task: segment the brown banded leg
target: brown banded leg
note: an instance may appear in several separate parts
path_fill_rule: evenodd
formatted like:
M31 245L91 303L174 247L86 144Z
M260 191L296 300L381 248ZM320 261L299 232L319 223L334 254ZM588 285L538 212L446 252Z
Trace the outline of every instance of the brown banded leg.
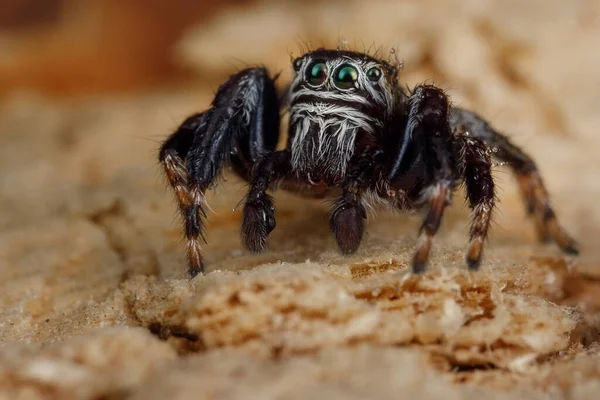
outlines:
M570 254L579 254L578 246L574 239L572 239L560 225L553 209L550 203L548 194L545 188L542 180L536 167L533 163L526 169L531 169L527 172L514 168L521 190L523 196L526 202L528 214L532 215L535 218L537 231L540 238L544 243L553 239L563 251Z
M201 233L199 226L199 219L204 213L203 207L197 205L200 201L197 190L189 190L188 177L184 161L187 156L193 141L194 133L202 123L202 114L197 114L186 119L176 132L171 135L163 145L159 154L159 160L162 165L169 183L175 194L180 212L185 222L186 228L187 251L189 268L188 272L192 277L203 271L203 265L199 237Z
M554 240L563 251L572 254L578 254L577 244L565 231L559 224L556 216L550 202L548 194L538 169L533 160L501 134L496 133L495 140L491 143L497 149L496 154L497 158L509 164L515 174L523 197L526 205L527 214L534 218L536 229L539 239L543 242Z
M553 239L548 228L541 217L537 214L536 216L537 204L534 193L534 187L532 184L531 186L532 180L528 173L519 173L515 171L516 178L519 185L520 191L526 206L526 211L528 215L534 217L534 221L539 240L544 243L548 242Z
M204 264L201 252L201 244L206 241L203 229L203 222L206 218L205 206L206 202L204 195L205 188L201 188L195 185L191 185L189 190L191 202L183 211L185 222L186 248L188 259L188 274L191 277L204 273Z
M466 192L470 207L473 212L472 222L470 232L470 244L467 255L466 261L470 269L475 270L479 268L483 250L483 246L488 233L495 201L494 183L491 171L492 164L487 152L487 147L481 139L461 137L462 147L461 171L463 175L466 186Z
M450 204L452 185L451 181L442 181L434 185L428 189L429 193L429 210L427 215L421 226L419 239L418 239L412 265L414 273L424 273L431 248L432 238L437 232L441 223L445 207Z
M192 277L204 271L201 253L201 246L198 238L201 234L198 221L198 213L204 214L204 209L201 207L202 201L193 199L198 196L198 190L190 191L187 185L187 178L182 160L173 151L167 150L163 160L163 166L170 184L174 190L180 211L185 221L186 229L186 247L187 251L189 268L188 272Z
M561 249L567 253L578 254L578 244L572 239L560 225L550 202L548 194L544 186L543 181L536 165L532 159L519 148L510 142L508 138L494 129L485 121L475 114L466 110L456 108L451 110L451 123L453 127L469 133L471 137L478 138L484 141L489 148L496 149L495 157L509 165L515 173L525 201L528 214L535 218L536 229L542 241L554 240Z

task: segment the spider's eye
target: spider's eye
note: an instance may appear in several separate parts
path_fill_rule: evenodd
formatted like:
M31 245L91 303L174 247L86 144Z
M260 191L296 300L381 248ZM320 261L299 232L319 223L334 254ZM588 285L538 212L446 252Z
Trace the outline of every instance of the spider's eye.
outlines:
M372 67L367 71L367 75L368 79L374 82L379 80L382 75L382 70L376 67Z
M336 72L334 81L336 86L341 89L348 89L354 87L354 83L358 80L358 70L353 66L346 64L340 67Z
M324 83L327 77L327 68L326 64L322 61L315 61L308 67L307 72L307 79L309 84L315 86L319 86Z
M303 58L296 58L293 62L293 67L295 71L299 71L302 65L303 60L301 59Z

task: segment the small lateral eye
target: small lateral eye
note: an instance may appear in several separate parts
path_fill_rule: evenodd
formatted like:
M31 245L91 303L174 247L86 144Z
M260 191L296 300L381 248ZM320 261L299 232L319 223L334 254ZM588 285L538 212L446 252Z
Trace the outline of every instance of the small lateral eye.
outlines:
M302 58L296 58L293 62L293 67L296 72L300 70L301 66L302 66L303 60Z
M367 75L368 79L374 82L379 80L381 78L382 74L382 70L376 67L372 67L367 71Z
M307 80L310 85L314 86L318 86L322 85L325 81L327 77L327 67L324 61L315 61L308 67L307 72Z
M354 87L354 83L358 80L358 70L354 66L347 64L340 66L336 73L334 81L336 86L341 89L348 89Z

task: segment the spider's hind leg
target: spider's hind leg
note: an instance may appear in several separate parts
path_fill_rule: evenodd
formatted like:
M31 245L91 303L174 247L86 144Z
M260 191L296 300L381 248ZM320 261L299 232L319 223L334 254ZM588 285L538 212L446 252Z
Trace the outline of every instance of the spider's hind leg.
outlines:
M264 68L248 68L230 77L218 90L210 108L204 113L189 117L162 146L159 157L177 197L180 209L184 219L188 253L189 273L191 277L205 271L201 253L201 243L204 239L204 228L206 216L204 195L207 189L214 186L225 165L232 165L235 171L245 179L249 180L252 168L258 159L274 151L279 136L279 106L274 81Z
M534 216L538 235L542 241L554 240L563 251L570 254L579 254L578 245L560 225L554 211L539 171L534 161L518 147L511 143L508 138L495 130L485 121L474 113L461 109L456 108L451 110L451 123L454 127L469 132L470 137L481 139L488 147L497 149L495 157L509 165L515 174L525 201L528 214Z

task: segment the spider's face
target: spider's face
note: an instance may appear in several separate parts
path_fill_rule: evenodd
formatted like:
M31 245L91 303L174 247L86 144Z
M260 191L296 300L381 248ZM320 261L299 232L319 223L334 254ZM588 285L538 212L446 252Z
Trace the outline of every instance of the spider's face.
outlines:
M333 50L317 50L308 53L292 62L295 74L290 91L290 121L292 164L297 171L319 177L331 182L335 182L344 177L347 164L354 151L355 140L358 134L376 135L394 111L396 100L396 68L387 63L361 53Z
M394 88L396 84L397 69L388 63L360 53L334 50L316 50L294 60L292 64L294 69L295 75L292 85L292 105L296 102L307 102L314 101L327 102L331 100L337 102L346 103L358 109L368 112L377 118L381 114L390 114L394 106Z

